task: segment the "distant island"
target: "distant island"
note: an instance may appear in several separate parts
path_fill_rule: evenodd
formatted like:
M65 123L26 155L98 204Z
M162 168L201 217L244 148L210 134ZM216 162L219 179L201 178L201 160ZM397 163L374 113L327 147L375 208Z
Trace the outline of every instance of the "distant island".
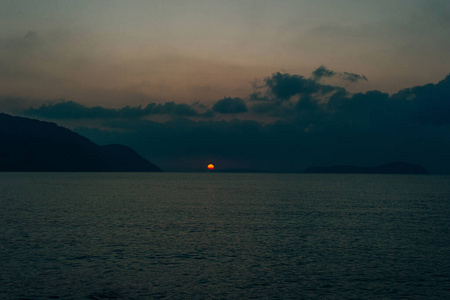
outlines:
M211 171L208 172L221 173L273 173L273 172L265 170L247 169L219 169Z
M356 174L430 174L427 170L421 166L407 163L403 162L393 162L391 163L385 164L375 167L362 167L343 165L338 165L327 167L313 167L305 169L305 173L331 173L338 174L336 173L347 174L351 173Z
M68 129L52 123L0 113L0 171L37 171L46 172L50 171L59 172L163 172L160 168L146 160L132 149L126 146L116 144L112 145L100 146L86 138Z

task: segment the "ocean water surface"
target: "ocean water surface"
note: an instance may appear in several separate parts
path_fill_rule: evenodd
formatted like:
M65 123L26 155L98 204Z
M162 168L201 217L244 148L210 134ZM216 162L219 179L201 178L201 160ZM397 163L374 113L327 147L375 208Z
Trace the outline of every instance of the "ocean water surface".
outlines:
M450 299L450 176L411 175L255 174L201 173L0 173L0 299L237 299L246 298L269 299Z

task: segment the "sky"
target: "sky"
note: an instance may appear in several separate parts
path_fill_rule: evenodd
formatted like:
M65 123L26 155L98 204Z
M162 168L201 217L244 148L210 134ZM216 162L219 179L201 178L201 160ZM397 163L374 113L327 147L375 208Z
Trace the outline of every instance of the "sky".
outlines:
M295 172L311 166L335 164L352 164L368 166L399 160L420 164L435 173L450 173L450 162L446 155L450 149L450 99L449 94L450 2L445 0L385 0L247 1L98 1L0 0L0 111L54 122L70 128L99 144L122 143L132 147L145 157L167 171L200 171L211 161L221 168L245 168Z

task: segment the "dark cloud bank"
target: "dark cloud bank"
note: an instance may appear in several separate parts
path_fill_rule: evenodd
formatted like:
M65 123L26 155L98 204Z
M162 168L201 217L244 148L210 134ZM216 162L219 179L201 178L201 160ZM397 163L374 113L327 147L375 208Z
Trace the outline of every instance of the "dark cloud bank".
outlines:
M218 168L249 169L291 172L303 171L306 167L339 164L373 166L392 161L404 161L422 165L433 173L450 173L450 75L438 83L408 88L391 95L379 91L351 94L342 87L325 84L327 78L333 77L352 82L367 80L366 76L346 72L338 73L321 66L308 78L298 75L277 73L264 79L264 83L255 88L255 92L246 98L224 98L209 106L202 104L153 103L143 106L115 109L100 107L88 107L68 100L22 110L21 114L42 119L71 121L77 132L100 144L121 143L132 147L145 157L165 170L193 171L202 170L207 163L214 162ZM102 126L81 126L80 120L96 120ZM157 115L167 116L166 122L155 121L151 118Z

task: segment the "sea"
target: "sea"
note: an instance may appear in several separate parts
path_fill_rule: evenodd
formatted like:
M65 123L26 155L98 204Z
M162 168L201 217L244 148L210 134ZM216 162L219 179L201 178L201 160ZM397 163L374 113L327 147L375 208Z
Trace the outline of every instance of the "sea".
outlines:
M450 176L440 175L273 174L232 173L0 173L0 299L450 299Z

